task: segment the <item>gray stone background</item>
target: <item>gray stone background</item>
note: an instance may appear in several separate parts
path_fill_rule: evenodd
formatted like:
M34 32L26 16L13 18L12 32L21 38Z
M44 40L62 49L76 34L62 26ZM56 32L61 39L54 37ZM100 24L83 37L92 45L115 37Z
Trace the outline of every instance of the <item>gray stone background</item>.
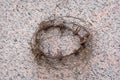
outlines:
M120 0L0 0L0 80L120 80ZM81 18L91 23L92 25L93 26L85 27L89 30L93 37L92 44L93 50L92 54L95 56L91 58L90 57L88 68L83 74L81 74L79 69L80 69L82 65L80 65L76 68L70 69L64 68L59 70L51 68L48 70L46 69L46 65L42 66L38 66L36 62L34 60L34 56L35 55L31 54L30 47L29 43L33 34L41 21L54 14L57 16L64 16L69 15Z

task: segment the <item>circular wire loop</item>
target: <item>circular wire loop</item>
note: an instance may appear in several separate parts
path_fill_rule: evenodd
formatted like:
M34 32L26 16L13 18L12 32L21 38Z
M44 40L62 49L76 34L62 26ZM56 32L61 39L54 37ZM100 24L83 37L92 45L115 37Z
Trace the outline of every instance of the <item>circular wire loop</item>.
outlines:
M32 46L33 52L37 55L38 54L45 57L52 58L56 58L61 59L62 57L66 57L71 55L77 52L79 52L79 51L81 47L77 50L69 55L65 56L62 56L60 53L60 55L56 57L46 56L44 52L42 50L41 51L39 47L41 42L39 39L39 37L38 37L40 32L44 30L50 29L50 28L54 27L54 28L58 27L62 29L62 28L65 29L72 31L74 35L75 35L79 36L80 40L80 45L86 42L86 39L89 37L90 33L81 25L77 24L73 22L68 22L64 20L59 20L53 19L55 20L43 21L41 22L40 25L33 36L32 41ZM82 27L86 32L87 33L84 37L80 37L82 36L77 33L81 30ZM66 24L72 24L73 26L77 26L75 30L72 29L72 27L71 29L69 25L67 26Z

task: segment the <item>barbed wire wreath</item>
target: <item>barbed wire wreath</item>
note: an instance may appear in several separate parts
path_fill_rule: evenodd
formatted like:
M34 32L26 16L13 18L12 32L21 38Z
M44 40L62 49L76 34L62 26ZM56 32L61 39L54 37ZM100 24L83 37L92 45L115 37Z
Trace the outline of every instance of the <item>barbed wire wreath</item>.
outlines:
M66 58L71 55L76 55L80 53L82 49L83 50L86 46L86 42L89 40L90 34L86 29L86 28L81 25L74 22L70 22L63 19L63 17L59 17L55 18L51 20L42 21L37 29L34 34L32 38L31 49L32 47L32 53L35 55L36 59L40 59L37 61L39 61L44 58L48 60L52 59L56 59L60 61L64 58ZM63 16L66 17L70 17L74 18L76 17L68 16ZM75 18L78 19L80 18Z

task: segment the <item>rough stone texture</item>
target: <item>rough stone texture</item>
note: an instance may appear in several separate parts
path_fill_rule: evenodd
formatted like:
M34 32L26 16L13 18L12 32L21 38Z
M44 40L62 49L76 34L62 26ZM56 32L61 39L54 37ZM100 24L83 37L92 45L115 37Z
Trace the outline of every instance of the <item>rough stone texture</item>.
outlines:
M46 56L55 58L57 57L64 56L62 57L67 56L75 52L75 50L78 50L80 48L81 44L80 45L80 40L79 36L73 34L73 32L69 30L64 28L65 30L61 32L59 27L57 28L51 28L46 31L47 32L43 31L38 34L41 34L41 36L39 36L41 44L40 42L40 48L44 53Z
M120 0L0 0L0 80L120 80ZM93 57L89 59L87 66L83 72L82 74L81 71L81 67L84 65L79 65L76 67L70 68L70 66L66 68L66 67L62 66L60 69L52 67L46 68L47 64L39 65L36 64L34 60L34 56L31 54L29 42L30 42L32 35L38 26L39 23L43 20L52 15L53 13L57 16L61 15L63 16L70 15L84 19L86 21L91 22L93 26L84 26L88 29L92 35L92 49L93 49L92 53ZM77 60L77 62L76 63L81 61ZM75 64L70 63L73 65Z

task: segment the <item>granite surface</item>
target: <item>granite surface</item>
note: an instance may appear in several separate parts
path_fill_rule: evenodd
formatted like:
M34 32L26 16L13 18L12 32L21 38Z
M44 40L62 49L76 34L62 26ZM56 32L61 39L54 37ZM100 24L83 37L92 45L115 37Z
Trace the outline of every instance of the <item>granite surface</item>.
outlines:
M120 0L0 0L0 80L120 80ZM88 29L92 36L92 53L92 57L88 59L87 68L86 66L82 72L82 70L84 66L82 65L82 61L80 61L79 57L75 59L75 61L70 58L69 60L73 60L71 61L73 62L69 61L64 66L58 63L54 65L58 67L57 68L53 66L51 68L48 64L44 63L38 65L34 60L34 56L31 52L30 47L30 42L33 34L41 21L45 20L53 14L55 14L55 16L63 16L70 15L76 17L81 18L88 22L89 22L93 25L91 26L85 26L87 30ZM81 65L74 66L74 63L78 63Z

